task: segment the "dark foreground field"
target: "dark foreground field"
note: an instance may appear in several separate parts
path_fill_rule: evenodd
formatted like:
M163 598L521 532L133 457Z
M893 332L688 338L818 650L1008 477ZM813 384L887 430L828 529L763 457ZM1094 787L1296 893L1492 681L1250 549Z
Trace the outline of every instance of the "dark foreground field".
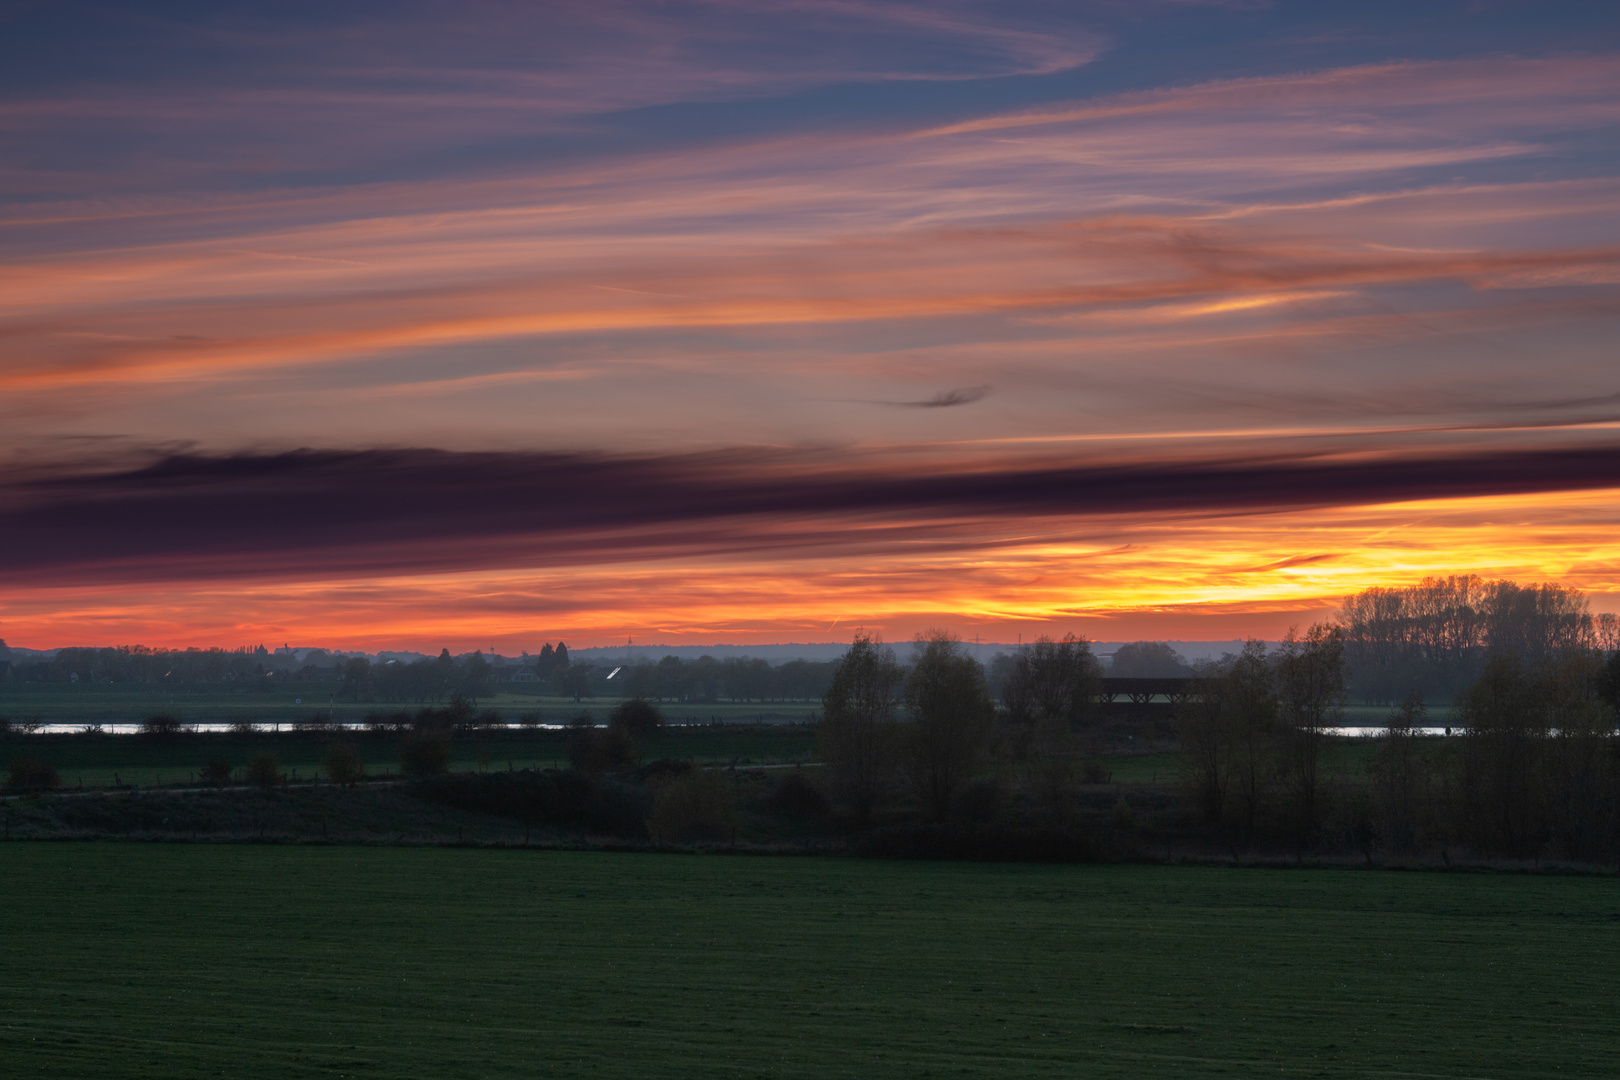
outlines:
M1154 867L1055 867L448 849L61 844L0 844L0 1061L10 1077L923 1076L1308 1076L1613 1077L1620 1044L1620 894L1610 879Z

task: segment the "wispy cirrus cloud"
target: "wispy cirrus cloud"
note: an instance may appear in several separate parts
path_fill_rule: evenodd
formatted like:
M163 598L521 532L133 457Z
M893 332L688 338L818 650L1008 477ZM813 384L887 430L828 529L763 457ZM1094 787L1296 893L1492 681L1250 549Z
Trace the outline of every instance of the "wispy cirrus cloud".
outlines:
M467 574L512 591L511 612L554 610L521 575L596 582L608 608L567 600L568 625L606 627L633 603L612 575L656 563L675 582L658 618L690 629L743 619L715 582L721 567L811 626L826 595L892 593L896 611L1089 612L1074 590L1127 605L1321 603L1354 574L1418 572L1444 560L1445 534L1418 530L1388 549L1389 506L1414 499L1582 502L1538 564L1520 527L1456 525L1458 560L1601 581L1612 558L1585 494L1612 482L1613 335L1620 312L1619 60L1596 38L1547 56L1282 63L1274 57L1155 82L1121 35L1152 22L1122 8L715 3L585 5L355 8L294 20L225 6L209 21L128 12L106 41L68 35L94 63L47 73L1 44L0 219L0 456L51 461L88 436L120 445L190 444L159 463L0 480L4 544L32 590L168 585L236 607L260 574L308 597L341 574L368 626L392 625L368 597L385 573L437 620L483 600ZM180 52L170 69L126 46L144 34ZM253 447L329 446L290 457ZM256 610L293 617L259 593ZM1274 537L1243 532L1257 514Z

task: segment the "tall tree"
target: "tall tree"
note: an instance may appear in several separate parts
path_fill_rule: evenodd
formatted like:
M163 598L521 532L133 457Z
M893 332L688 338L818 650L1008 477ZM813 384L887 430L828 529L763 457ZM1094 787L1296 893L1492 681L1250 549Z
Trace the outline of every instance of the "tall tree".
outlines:
M936 821L946 818L957 790L976 772L994 713L994 709L981 666L962 651L959 640L942 631L917 638L914 663L906 684L906 700L914 718L904 736L907 770L927 812Z
M1155 641L1139 641L1121 645L1114 653L1108 673L1111 677L1178 677L1190 674L1190 668L1185 658L1174 650L1168 643Z
M1266 796L1276 732L1278 702L1273 671L1264 641L1250 639L1232 663L1223 682L1222 704L1231 746L1231 788L1239 803L1246 833L1253 834Z
M1073 724L1085 717L1094 698L1101 675L1101 666L1091 652L1089 642L1070 634L1059 642L1043 636L1016 654L1002 692L1013 721L1027 722L1045 719Z
M1281 644L1276 661L1277 684L1284 727L1284 772L1291 788L1295 824L1300 840L1308 840L1316 829L1318 814L1318 764L1325 730L1338 722L1345 692L1344 653L1344 632L1341 627L1316 623L1301 638L1292 627Z
M893 772L894 754L893 712L904 675L891 649L884 645L879 636L859 634L834 671L832 683L823 698L823 718L818 729L818 741L837 793L850 804L860 825L866 825Z

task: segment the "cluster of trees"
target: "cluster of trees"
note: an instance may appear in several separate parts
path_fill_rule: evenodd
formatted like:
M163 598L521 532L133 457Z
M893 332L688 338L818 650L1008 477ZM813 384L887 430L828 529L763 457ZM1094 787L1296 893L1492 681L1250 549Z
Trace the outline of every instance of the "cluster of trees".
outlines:
M1478 678L1457 697L1458 738L1442 740L1418 738L1425 711L1421 694L1414 693L1393 713L1374 768L1367 819L1376 838L1399 850L1453 843L1495 854L1527 856L1549 853L1578 860L1611 856L1620 845L1620 739L1615 731L1620 712L1620 652L1573 648L1532 661L1510 652L1489 656Z
M1002 695L1009 707L998 711L983 667L949 634L938 632L917 639L908 669L876 636L858 635L847 655L835 666L817 736L835 796L847 804L860 824L868 823L881 803L901 786L908 788L929 818L939 822L951 814L993 760L1028 778L1039 797L1054 796L1060 805L1073 783L1077 750L1072 730L1090 713L1100 666L1086 642L1071 636L1059 642L1041 639L1004 664ZM987 788L978 796L995 798ZM909 718L900 720L902 706Z
M718 660L707 655L690 662L671 655L655 663L643 662L624 666L603 690L648 700L687 702L816 700L828 690L836 662L794 660L774 666L762 659L741 657Z
M1420 585L1404 588L1369 588L1345 600L1341 617L1353 693L1370 704L1400 702L1414 689L1430 700L1448 701L1478 678L1492 656L1515 655L1531 665L1577 650L1613 650L1620 646L1620 621L1612 614L1593 615L1582 592L1556 583L1522 585L1508 580L1490 581L1472 575L1425 579Z
M268 677L321 677L330 674L335 658L323 666L316 662L322 657L311 657L301 664L288 655L270 653L261 646L256 649L207 649L165 650L136 645L105 648L62 648L51 659L12 661L9 676L17 681L120 683L215 683L250 682Z
M457 660L444 648L437 658L409 662L389 661L375 663L364 657L354 657L345 661L339 670L338 696L348 701L424 705L435 704L455 698L474 704L490 692L494 671L480 651Z
M1310 842L1321 819L1320 760L1326 730L1337 725L1345 693L1344 634L1340 627L1319 623L1302 636L1291 630L1274 654L1260 641L1249 641L1240 653L1200 667L1194 688L1180 709L1179 724L1183 762L1192 796L1206 820L1234 823L1247 838L1262 830L1279 828L1297 841Z

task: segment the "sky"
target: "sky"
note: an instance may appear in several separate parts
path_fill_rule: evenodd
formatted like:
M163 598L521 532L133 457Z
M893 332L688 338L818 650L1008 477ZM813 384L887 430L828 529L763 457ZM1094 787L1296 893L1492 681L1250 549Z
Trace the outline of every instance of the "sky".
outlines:
M34 648L118 643L531 651L560 638L571 644L840 641L860 627L898 641L932 627L993 641L1073 632L1096 639L1269 637L1329 617L1346 594L1454 573L1568 582L1607 611L1620 606L1620 16L1613 3L928 2L464 3L0 3L0 638Z

